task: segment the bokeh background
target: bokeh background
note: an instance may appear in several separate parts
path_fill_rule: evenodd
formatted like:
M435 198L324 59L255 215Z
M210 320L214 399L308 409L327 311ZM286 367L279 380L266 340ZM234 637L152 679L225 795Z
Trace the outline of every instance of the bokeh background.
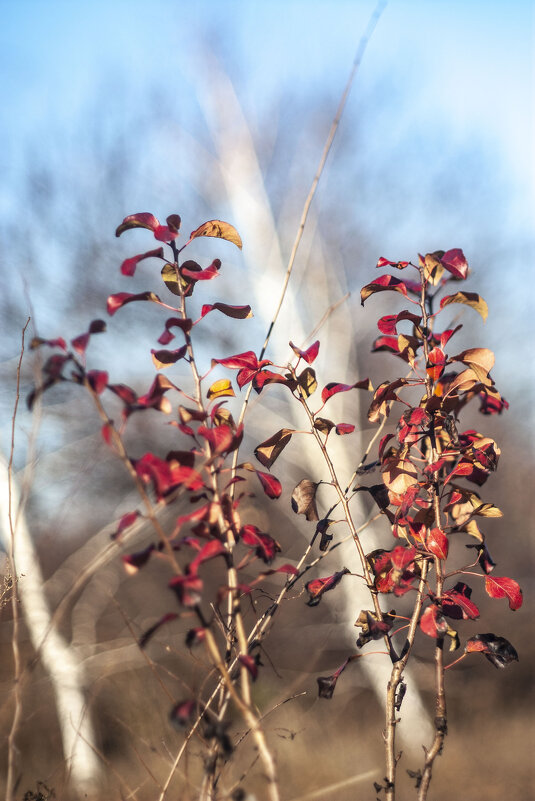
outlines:
M204 360L261 346L275 305L303 206L360 39L376 6L368 2L136 2L1 0L0 5L0 274L0 430L2 455L8 460L21 330L29 315L31 335L72 337L84 331L92 318L105 317L105 299L112 292L151 289L156 275L143 265L129 283L117 271L122 258L153 246L142 231L114 238L115 227L129 212L180 213L185 233L212 217L231 221L243 235L243 254L226 242L194 242L190 257L207 263L216 255L224 264L216 299L251 304L256 317L243 323L207 318L198 348ZM500 675L485 662L451 675L451 734L437 771L436 800L456 794L468 798L531 798L535 788L530 754L535 744L533 724L533 417L534 77L534 3L392 1L387 4L370 38L314 202L288 293L268 354L274 361L288 359L288 339L302 344L330 306L350 294L322 327L318 371L326 381L397 376L395 360L385 354L369 355L376 317L394 308L392 299L375 298L360 308L359 287L370 281L378 258L409 259L436 249L463 248L473 272L466 287L485 297L491 310L487 324L467 310L458 347L487 346L496 353L495 381L511 407L501 418L469 420L502 445L500 469L483 490L505 513L489 527L489 546L502 574L516 576L525 590L525 606L514 615L500 602L487 602L477 630L506 634L520 653L520 663ZM166 609L156 571L126 582L116 556L70 600L60 631L82 663L100 751L106 758L106 798L126 797L125 782L139 800L157 797L152 774L160 777L182 740L167 724L168 703L137 650L130 627L138 634ZM269 652L280 672L265 668L266 688L258 703L308 692L275 712L270 732L279 750L286 798L370 798L372 779L354 783L356 752L361 773L380 767L380 707L364 680L341 681L331 707L315 700L315 675L338 666L345 648L336 604L305 612L299 598L273 633ZM85 563L109 544L107 525L135 504L128 481L103 447L92 410L73 388L51 390L36 418L20 407L13 460L51 609L58 604ZM46 670L37 664L25 692L18 797L42 782L69 798L54 700ZM147 390L154 372L149 353L162 329L158 308L138 303L121 310L91 345L92 366L108 368L113 378ZM293 559L298 557L310 531L290 515L287 500L257 512ZM1 628L2 756L12 715L11 613L7 586ZM258 403L251 411L252 446L291 419L283 394L275 391L268 415ZM172 694L194 680L196 665L166 651L163 639L150 654L167 667ZM163 448L168 433L152 413L132 424L131 441L139 450L155 439ZM310 468L309 454L288 451L288 460L276 471L288 491ZM373 432L358 409L345 405L343 413L361 415L359 450ZM22 399L32 387L34 363L27 357L22 372ZM183 773L172 790L177 798L195 797ZM182 641L178 632L169 640L177 651ZM25 641L25 659L32 657L32 645ZM201 302L213 300L209 286ZM340 456L354 466L353 453Z

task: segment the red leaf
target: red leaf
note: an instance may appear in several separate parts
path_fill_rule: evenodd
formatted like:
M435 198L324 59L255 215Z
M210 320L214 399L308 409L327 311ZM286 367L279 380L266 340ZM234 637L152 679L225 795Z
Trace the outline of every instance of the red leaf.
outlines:
M67 350L67 346L65 340L61 337L59 338L47 340L40 337L34 337L31 341L30 345L30 349L35 349L44 345L54 348L54 347L58 347L62 349L66 352Z
M523 596L521 588L516 581L507 577L500 577L487 575L485 579L485 588L489 596L493 598L500 598L507 597L510 609L514 611L518 610L522 606L523 600Z
M113 539L119 539L121 534L135 523L140 516L140 512L136 510L132 512L127 513L120 518L117 528L112 534L111 537Z
M318 605L324 593L335 588L341 580L345 574L350 572L347 568L343 568L342 570L327 577L314 579L306 583L305 588L309 595L308 606L314 606Z
M336 425L335 430L336 435L344 435L352 433L355 429L354 425L346 423L341 423Z
M261 392L265 384L279 383L290 386L289 382L287 378L279 374L269 370L261 370L256 372L253 378L253 387L257 393Z
M441 560L445 560L448 554L449 544L448 538L444 532L439 528L434 528L429 531L426 540L426 546L429 552Z
M137 264L141 261L145 259L154 257L163 258L163 248L161 247L127 259L121 264L120 272L126 276L133 276L136 270Z
M409 264L409 262L403 261L394 262L388 260L381 256L378 261L376 267L378 268L382 268L386 266L390 266L398 269L402 269L406 268Z
M423 632L429 636L434 638L443 637L447 632L449 628L448 623L438 608L438 607L433 604L425 610L420 619L420 626Z
M269 535L262 532L255 525L245 524L240 531L240 538L244 544L255 548L255 554L267 564L271 564L277 553L281 551L280 545Z
M133 462L137 475L146 483L152 483L154 487L157 497L161 499L173 486L171 469L168 463L164 460L156 456L152 453L148 452L141 458Z
M197 575L199 566L205 562L221 555L225 555L227 552L221 541L217 540L211 540L201 548L198 554L188 567L188 572L192 575Z
M413 313L407 310L403 310L395 315L388 315L379 319L377 325L382 334L396 336L398 335L397 328L397 323L398 323L404 320L409 320L415 325L419 325L421 322L421 316Z
M453 619L477 619L480 613L478 607L470 600L472 591L470 587L462 582L458 582L453 589L443 592L442 596L440 600L444 614Z
M193 321L188 318L183 319L181 318L167 318L165 325L165 332L159 337L158 342L163 345L166 345L174 339L174 334L170 334L170 329L174 327L178 327L186 334L190 331L193 325Z
M270 474L259 471L255 471L266 495L270 498L275 499L279 498L282 492L282 486L279 480Z
M214 310L218 310L227 316L236 319L245 319L253 316L250 305L240 306L233 306L219 302L216 303L203 305L201 311L201 319L205 317L210 312Z
M259 368L259 363L255 353L252 351L248 351L243 353L238 354L222 359L212 359L211 362L212 366L219 364L225 367L235 369L248 368L255 370Z
M375 339L372 345L372 352L378 352L387 351L395 353L399 353L398 336L382 336Z
M87 332L85 332L71 340L71 344L74 350L82 356L84 356L86 350L91 336L93 334L102 333L106 331L106 323L103 321L98 319L92 321ZM58 344L64 343L64 340L56 340Z
M313 343L309 348L303 351L291 342L291 340L289 344L293 351L297 355L304 360L309 364L312 364L318 355L320 344L319 340Z
M235 432L231 426L222 424L213 428L208 428L205 426L200 426L197 433L209 442L212 455L232 452L238 448L243 437L243 424Z
M116 230L116 237L118 237L125 231L134 228L142 227L154 232L160 223L155 216L150 213L137 213L125 217L123 221Z
M365 389L368 391L373 391L371 383L368 378L351 385L349 385L337 382L329 382L322 391L321 396L323 404L331 397L336 394L349 391L355 388L361 389Z
M440 259L440 261L444 268L450 272L455 277L461 279L466 279L468 272L468 266L462 250L455 248L447 251Z
M408 298L407 288L404 282L390 275L386 274L377 278L372 282L363 287L361 291L361 305L364 305L365 300L374 293L385 291L398 291Z
M441 348L444 348L452 336L462 328L462 325L458 325L453 329L449 329L445 331L439 335L434 335L439 338Z
M426 372L434 382L439 379L443 372L446 362L446 356L441 348L435 347L428 353L428 362L426 366Z
M209 267L203 270L197 271L189 271L186 267L182 267L181 272L182 275L195 280L211 280L218 276L221 265L221 261L219 259L215 259Z
M375 585L378 591L384 593L394 592L398 596L403 595L411 589L414 581L419 576L414 561L416 548L399 545L390 551L380 549L371 553L367 557L375 576Z
M137 294L123 292L114 294L109 296L107 302L107 310L109 315L112 316L123 306L131 302L140 301L149 301L157 303L161 305L161 300L156 294L150 291L147 291Z
M137 399L137 395L133 389L126 385L122 384L114 384L112 385L108 385L108 389L112 391L128 406L133 405Z
M90 370L87 374L87 378L90 385L96 394L101 394L107 386L108 382L108 373L105 371L94 370Z

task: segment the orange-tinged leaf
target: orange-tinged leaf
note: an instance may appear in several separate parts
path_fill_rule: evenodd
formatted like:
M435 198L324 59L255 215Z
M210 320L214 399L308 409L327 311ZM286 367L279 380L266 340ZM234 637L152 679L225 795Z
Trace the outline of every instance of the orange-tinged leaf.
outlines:
M474 309L480 314L484 321L486 321L488 314L488 306L485 300L477 293L460 291L454 294L446 296L441 300L440 307L441 309L448 305L456 303L467 305Z
M390 457L385 460L381 468L384 483L387 488L400 495L406 492L408 488L418 483L417 470L413 463L407 459L401 459L397 457Z
M224 378L216 381L211 385L207 392L207 397L210 401L220 397L234 397L235 393L230 380Z
M485 588L489 596L493 598L507 598L511 610L516 611L522 606L523 600L523 594L521 589L517 582L507 577L500 577L487 575L485 579Z
M459 361L467 365L471 368L482 383L488 383L488 374L494 365L495 361L494 353L490 350L486 348L473 348L464 351L456 356L452 357L450 361Z
M219 220L211 220L204 223L191 233L190 237L190 241L198 237L204 236L221 238L231 242L241 249L242 247L242 240L236 229L229 223Z
M479 381L477 374L470 368L467 369L458 374L451 382L446 385L444 398L453 393L466 392L473 388Z
M448 554L449 544L446 534L439 528L434 528L429 531L426 540L426 547L432 554L442 560L446 559Z

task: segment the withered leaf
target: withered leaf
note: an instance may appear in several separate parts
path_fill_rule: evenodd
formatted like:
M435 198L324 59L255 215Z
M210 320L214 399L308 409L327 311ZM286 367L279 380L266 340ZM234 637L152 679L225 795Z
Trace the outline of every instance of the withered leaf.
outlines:
M319 516L317 510L315 499L317 488L320 485L308 479L302 479L293 491L291 499L292 510L297 514L304 514L308 521L319 521Z
M254 453L256 457L263 465L269 469L289 442L294 431L293 429L281 429L265 441L256 447Z

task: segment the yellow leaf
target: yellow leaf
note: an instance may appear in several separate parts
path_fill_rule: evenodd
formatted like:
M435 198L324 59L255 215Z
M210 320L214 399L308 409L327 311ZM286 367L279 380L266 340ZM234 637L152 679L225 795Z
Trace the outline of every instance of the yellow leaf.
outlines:
M235 393L232 387L231 381L228 379L220 379L213 383L208 390L207 397L210 400L221 397L234 397Z

